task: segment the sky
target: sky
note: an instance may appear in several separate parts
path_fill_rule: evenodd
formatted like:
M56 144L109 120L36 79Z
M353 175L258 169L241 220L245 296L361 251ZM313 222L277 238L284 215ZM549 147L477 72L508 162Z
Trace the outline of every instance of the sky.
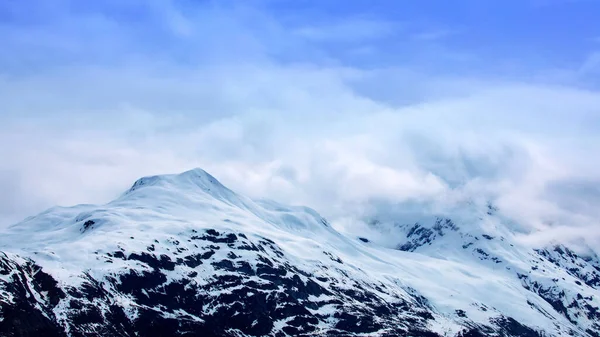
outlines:
M371 217L393 214L414 204L425 213L450 213L466 204L493 202L506 216L524 227L524 240L538 246L559 239L600 247L600 62L600 0L441 1L275 0L221 1L193 0L6 0L0 2L0 191L0 226L12 224L52 206L107 202L119 196L140 176L179 172L199 166L239 193L313 207L335 223L346 224Z

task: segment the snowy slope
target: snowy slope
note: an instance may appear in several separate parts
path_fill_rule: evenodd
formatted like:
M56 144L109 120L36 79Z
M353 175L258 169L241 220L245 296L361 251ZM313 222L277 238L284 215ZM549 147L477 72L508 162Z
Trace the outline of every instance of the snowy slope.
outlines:
M396 224L394 234L398 236L397 249L386 248L368 239L343 236L315 211L305 207L292 207L265 200L256 201L232 192L207 173L198 169L179 174L141 178L118 199L105 205L83 205L67 208L54 208L10 227L0 242L0 334L8 336L44 335L49 336L284 336L288 335L447 336L538 336L599 336L600 324L599 260L596 256L580 257L562 246L533 249L517 244L511 232L486 209L466 226L441 218L418 224Z

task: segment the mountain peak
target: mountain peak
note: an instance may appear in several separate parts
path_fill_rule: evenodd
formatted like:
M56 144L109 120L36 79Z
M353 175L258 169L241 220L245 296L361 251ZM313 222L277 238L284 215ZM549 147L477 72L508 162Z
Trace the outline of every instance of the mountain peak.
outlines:
M227 190L227 188L223 185L213 176L201 168L196 168L177 174L171 174L148 176L138 179L126 193L128 194L147 186L163 186L168 185L176 187L186 187L184 188L197 187L205 191L209 191L212 189L223 189Z

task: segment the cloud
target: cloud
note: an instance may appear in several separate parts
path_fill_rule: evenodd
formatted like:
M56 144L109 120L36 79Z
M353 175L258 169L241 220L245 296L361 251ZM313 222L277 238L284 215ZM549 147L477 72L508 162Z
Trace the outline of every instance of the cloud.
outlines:
M348 18L335 22L331 22L324 24L313 25L296 28L292 33L308 40L323 42L363 42L367 40L383 38L389 36L399 29L399 24L391 21L376 20L361 18Z
M413 38L417 40L426 41L431 41L443 39L448 37L459 33L459 31L458 30L446 29L438 29L440 30L436 30L426 31L413 35Z
M334 219L345 217L358 210L357 216L367 215L378 202L400 204L413 202L432 203L449 210L466 198L494 199L505 213L531 228L544 228L549 221L559 221L562 226L593 226L593 208L576 203L584 195L581 189L599 178L576 135L589 134L587 141L597 142L593 135L594 111L600 105L596 93L565 88L547 88L509 84L485 89L466 97L456 97L395 108L355 94L349 86L344 86L343 76L327 70L310 72L286 68L261 69L248 78L271 78L263 83L240 81L213 83L211 90L226 93L232 112L207 116L183 113L175 121L158 105L156 110L120 109L111 114L79 115L77 122L68 119L48 121L41 117L15 122L2 132L2 143L14 145L2 148L1 156L13 159L3 162L2 169L20 172L21 180L9 179L17 201L12 202L30 206L29 213L41 206L107 201L117 195L139 176L180 171L197 166L207 169L232 188L256 197L269 197L293 203L308 204ZM234 74L220 73L223 78L236 78L239 72L237 68ZM190 101L200 112L204 102ZM255 93L257 100L249 99L246 91ZM244 93L230 87L244 86ZM574 180L584 187L572 188ZM582 214L589 214L590 219L581 219ZM206 102L210 107L222 104Z
M588 55L583 63L580 68L580 73L584 74L585 75L592 75L596 74L600 72L600 51L596 51L598 52L593 52Z
M6 199L0 203L0 222L7 224L56 204L103 203L117 196L140 176L182 171L198 166L208 170L226 185L245 194L315 207L346 232L363 231L363 218L384 213L406 221L433 213L452 213L469 201L484 203L492 199L507 217L522 224L525 241L539 243L562 237L562 230L573 229L573 241L586 232L588 242L599 242L598 213L593 206L599 181L597 148L600 125L600 96L596 89L473 75L468 77L423 70L421 65L405 64L381 67L365 67L347 62L323 62L320 47L306 41L373 41L395 29L386 20L304 25L300 30L288 28L271 14L249 8L212 6L196 8L171 7L168 12L144 7L144 25L139 27L117 17L128 11L100 8L91 13L103 20L77 33L51 27L44 35L36 30L31 45L20 43L16 37L33 31L30 25L3 27L15 37L2 42L17 48L2 60L6 66L29 50L50 51L57 57L49 61L41 57L31 61L40 71L3 67L0 73L0 158L0 184ZM79 42L100 34L102 43L86 52ZM75 52L57 41L73 41ZM136 35L146 27L152 38ZM93 57L100 48L106 57ZM161 28L147 26L158 21Z

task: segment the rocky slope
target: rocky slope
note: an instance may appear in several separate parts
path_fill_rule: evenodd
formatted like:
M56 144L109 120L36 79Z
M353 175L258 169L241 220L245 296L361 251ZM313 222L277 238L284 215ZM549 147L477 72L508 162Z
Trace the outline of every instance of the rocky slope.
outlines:
M494 217L493 209L483 210L476 221L464 224L454 219L439 218L412 224L395 223L398 244L395 249L383 247L368 237L350 237L340 234L314 210L247 198L232 192L207 173L198 169L178 174L142 178L118 199L105 205L83 205L67 208L54 208L10 227L0 241L0 336L416 336L600 336L600 263L597 255L579 256L562 245L533 249L518 244L510 230Z

